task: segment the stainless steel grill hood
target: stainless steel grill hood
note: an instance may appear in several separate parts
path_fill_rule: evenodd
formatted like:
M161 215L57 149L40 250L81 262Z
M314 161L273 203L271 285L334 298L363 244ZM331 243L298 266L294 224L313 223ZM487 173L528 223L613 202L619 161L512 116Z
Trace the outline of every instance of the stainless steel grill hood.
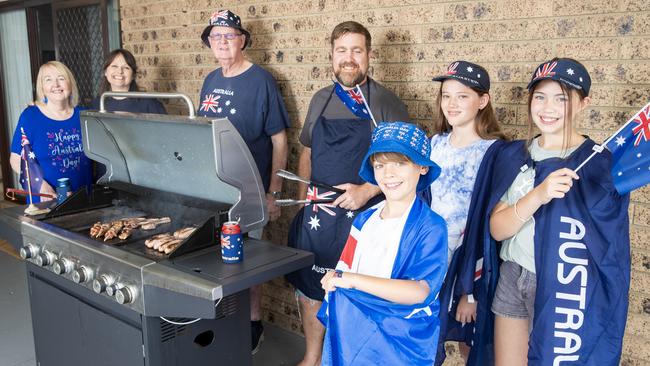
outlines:
M253 158L241 136L227 118L218 119L198 118L189 119L185 117L148 114L135 116L128 113L109 113L84 110L81 114L81 123L84 151L89 158L105 165L107 170L97 183L109 185L114 182L123 182L163 191L205 199L221 206L225 203L230 204L229 220L239 221L244 232L264 227L267 221L264 192L259 174Z

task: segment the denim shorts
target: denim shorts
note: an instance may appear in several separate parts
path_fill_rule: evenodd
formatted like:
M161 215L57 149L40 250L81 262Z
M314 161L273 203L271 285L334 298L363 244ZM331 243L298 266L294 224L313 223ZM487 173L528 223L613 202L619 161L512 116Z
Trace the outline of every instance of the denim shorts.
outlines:
M504 317L519 319L529 319L529 324L533 325L534 308L536 289L536 275L514 262L506 261L501 264L499 278L491 309L494 314Z

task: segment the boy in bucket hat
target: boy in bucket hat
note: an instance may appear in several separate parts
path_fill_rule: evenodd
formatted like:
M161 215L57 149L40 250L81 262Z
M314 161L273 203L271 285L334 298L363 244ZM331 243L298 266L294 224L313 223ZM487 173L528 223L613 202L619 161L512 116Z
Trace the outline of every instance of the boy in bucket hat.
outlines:
M445 275L447 263L447 234L445 221L416 196L416 192L427 188L439 175L440 169L430 158L430 144L424 132L413 124L403 122L381 123L373 132L371 145L363 161L359 174L365 181L379 186L386 199L358 215L355 219L348 239L335 271L329 271L322 279L323 288L327 293L318 317L326 327L322 361L322 365L378 365L431 365L435 358L439 327L439 308L438 293Z

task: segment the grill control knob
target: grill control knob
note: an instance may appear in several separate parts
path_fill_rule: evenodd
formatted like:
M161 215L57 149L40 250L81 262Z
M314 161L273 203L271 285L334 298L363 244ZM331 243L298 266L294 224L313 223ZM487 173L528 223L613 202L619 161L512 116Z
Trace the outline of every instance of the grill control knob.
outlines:
M63 274L67 273L71 271L73 267L73 263L69 260L64 258L59 258L61 259L56 260L53 265L52 267L53 271L57 274Z
M83 283L88 281L92 279L93 273L93 271L89 268L85 266L82 266L76 270L72 273L72 278L74 282L79 283ZM93 283L93 287L94 289L94 285Z
M115 291L115 298L119 304L127 304L132 302L134 297L134 292L131 288L130 286L125 286L120 288Z
M97 278L98 279L93 280L93 291L98 294L102 293L102 292L106 291L109 296L113 296L114 294L114 288L112 285L113 281L111 277L107 275L102 275ZM110 293L108 293L110 287Z
M22 247L19 252L21 258L23 259L27 259L35 257L40 252L39 248L34 245L30 243L28 243L28 244Z
M115 296L116 290L116 286L115 284L111 284L106 286L106 293L107 295L112 297Z
M37 255L34 260L35 264L42 267L47 266L53 263L55 258L54 254L50 251L44 250L41 254Z

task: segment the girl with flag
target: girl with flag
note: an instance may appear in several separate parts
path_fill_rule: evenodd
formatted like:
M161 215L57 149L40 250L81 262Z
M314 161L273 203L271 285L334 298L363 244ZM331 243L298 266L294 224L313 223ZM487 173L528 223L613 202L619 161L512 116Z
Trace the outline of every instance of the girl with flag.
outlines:
M427 189L440 173L440 169L430 158L430 144L424 132L413 124L402 122L380 124L373 132L371 145L363 160L359 174L365 181L378 186L385 196L385 200L360 213L355 219L335 271L326 272L321 282L326 295L318 316L326 328L321 365L431 365L435 358L439 327L438 311L439 307L438 294L446 271L447 261L447 235L445 221L416 196L416 191Z
M70 70L63 64L57 61L50 61L40 67L36 82L37 101L25 109L20 116L12 141L10 163L13 170L21 175L21 184L27 191L26 175L22 173L28 162L31 168L35 163L39 165L43 176L31 173L37 169L30 169L30 180L33 193L44 193L56 197L55 187L58 178L69 178L72 192L92 183L92 162L84 155L80 123L79 93L76 82ZM31 152L23 155L24 145L31 144ZM33 203L39 202L39 197L33 196Z
M494 158L481 166L476 186L481 188L482 195L473 198L465 240L476 242L475 252L465 251L465 261L472 262L482 260L482 278L472 289L478 305L475 335L468 363L474 365L557 365L567 361L577 365L619 365L627 311L630 276L629 231L628 211L629 195L617 193L610 174L611 154L607 151L599 154L576 174L575 169L598 147L591 139L578 133L573 124L577 115L589 105L590 76L583 65L573 59L555 58L538 66L528 86L529 139L510 142L494 153ZM497 245L502 263L497 269ZM542 133L533 137L534 127Z
M497 122L490 99L490 78L488 72L482 66L461 60L450 63L445 74L432 79L441 82L436 102L438 114L433 127L434 135L431 139L431 159L441 167L441 174L422 195L433 210L444 218L448 227L448 275L441 292L441 330L436 364L441 365L445 358L444 342L448 340L464 341L469 345L471 341L471 332L465 332L464 324L472 323L476 316L476 304L471 293L463 292L462 284L458 284L456 291L461 295L456 302L452 302L451 292L455 289L454 274L461 264L459 256L454 256L461 245L466 224L468 211L477 173L483 157L488 149L496 145L494 141L506 139ZM469 350L462 341L459 346L464 357L467 357Z

